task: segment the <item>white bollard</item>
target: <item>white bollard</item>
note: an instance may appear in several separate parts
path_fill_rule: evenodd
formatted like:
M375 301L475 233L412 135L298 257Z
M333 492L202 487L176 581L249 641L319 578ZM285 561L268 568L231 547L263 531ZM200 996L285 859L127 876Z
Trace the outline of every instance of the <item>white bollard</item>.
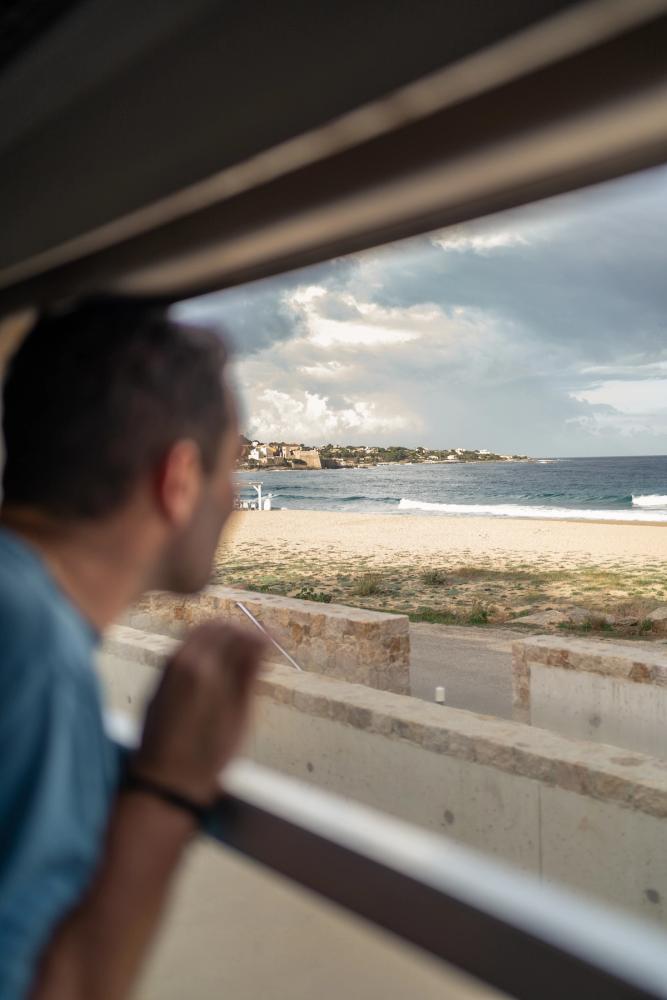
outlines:
M435 702L438 704L445 704L445 686L437 686L435 689Z

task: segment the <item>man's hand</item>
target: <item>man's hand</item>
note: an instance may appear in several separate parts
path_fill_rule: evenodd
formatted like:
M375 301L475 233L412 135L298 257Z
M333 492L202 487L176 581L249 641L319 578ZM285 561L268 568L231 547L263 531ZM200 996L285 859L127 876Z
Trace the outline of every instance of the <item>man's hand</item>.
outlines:
M143 739L132 766L133 772L160 783L202 805L211 803L217 794L219 773L237 750L245 730L253 687L265 646L262 637L241 627L222 622L209 622L194 629L167 665L162 681L147 711Z

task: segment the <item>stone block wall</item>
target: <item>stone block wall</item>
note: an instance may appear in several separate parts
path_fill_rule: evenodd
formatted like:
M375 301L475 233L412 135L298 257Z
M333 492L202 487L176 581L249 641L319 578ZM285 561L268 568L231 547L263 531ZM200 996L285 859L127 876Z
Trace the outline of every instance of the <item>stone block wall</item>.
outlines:
M403 694L410 693L409 664L410 655L409 622L407 616L390 614L333 604L325 604L210 585L198 595L185 598L156 593L148 596L133 610L124 616L123 623L142 630L180 636L188 626L217 615L249 625L249 621L237 605L240 601L263 624L302 668L371 687Z
M573 737L639 751L663 758L667 758L667 646L660 644L644 645L565 637L539 636L517 641L513 646L513 713L516 720Z

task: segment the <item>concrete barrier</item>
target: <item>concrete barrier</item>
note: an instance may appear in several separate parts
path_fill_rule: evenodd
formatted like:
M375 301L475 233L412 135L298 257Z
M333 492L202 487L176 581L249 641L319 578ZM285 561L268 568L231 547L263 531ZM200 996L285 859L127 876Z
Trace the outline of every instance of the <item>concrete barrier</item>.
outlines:
M278 664L260 679L255 724L245 752L260 763L393 814L505 860L522 869L662 921L667 917L667 854L663 848L667 826L667 763L645 755L574 739L518 723L441 706L313 674L299 674ZM113 630L102 653L100 666L112 703L138 712L141 700L152 687L169 641L126 628Z
M201 839L191 846L170 899L170 906L136 992L137 1000L203 1000L228 995L236 1000L312 1000L338 1000L342 993L360 1000L402 1000L410 996L433 1000L446 996L452 1000L501 1000L501 996L403 943L240 856ZM164 661L179 643L173 638L119 626L110 630L99 656L99 667L108 705L140 719L146 702L159 679ZM257 724L244 748L247 755L256 758Z
M513 716L519 721L566 735L595 742L605 743L667 758L667 648L572 638L542 636L523 639L513 644Z
M197 595L186 598L163 594L151 594L124 617L122 623L142 630L179 636L190 625L217 615L248 624L248 620L237 605L240 601L268 628L277 640L296 660L303 669L397 693L409 693L409 621L406 615L397 615L333 604L326 604L216 586L210 586Z

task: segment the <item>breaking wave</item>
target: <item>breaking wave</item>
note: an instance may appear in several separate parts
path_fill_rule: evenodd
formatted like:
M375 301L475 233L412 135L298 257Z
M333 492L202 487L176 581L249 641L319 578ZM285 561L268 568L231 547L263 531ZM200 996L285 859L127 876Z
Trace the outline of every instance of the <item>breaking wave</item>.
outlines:
M658 505L644 504L652 510L601 509L553 507L512 504L457 504L420 501L403 498L399 501L398 508L403 511L420 511L426 513L456 515L481 516L559 520L576 520L646 522L667 521L667 497L663 497L665 510L657 509ZM657 499L653 497L633 497L633 503L638 500Z
M651 494L653 495L644 495L632 496L632 504L634 507L659 509L661 508L667 510L667 495Z

